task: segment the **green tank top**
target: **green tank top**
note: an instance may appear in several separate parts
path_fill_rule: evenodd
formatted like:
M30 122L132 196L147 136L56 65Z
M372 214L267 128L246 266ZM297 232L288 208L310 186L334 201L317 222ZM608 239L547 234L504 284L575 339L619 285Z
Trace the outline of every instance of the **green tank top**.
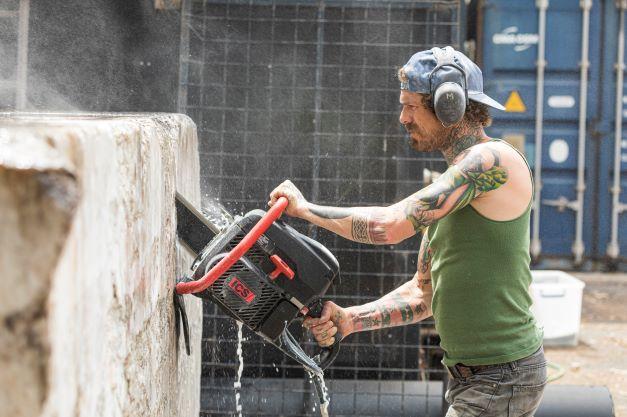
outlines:
M429 226L428 232L433 292L432 308L436 329L441 339L441 346L445 352L443 363L449 367L458 363L469 365L485 365L509 362L526 357L536 351L542 343L543 335L530 311L532 301L529 291L531 280L529 246L530 203L526 211L518 218L508 221L497 221L486 218L469 205Z

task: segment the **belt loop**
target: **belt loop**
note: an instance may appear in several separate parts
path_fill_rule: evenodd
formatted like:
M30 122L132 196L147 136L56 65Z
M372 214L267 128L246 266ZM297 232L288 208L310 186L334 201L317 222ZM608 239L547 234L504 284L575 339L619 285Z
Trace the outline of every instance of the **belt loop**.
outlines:
M512 371L516 371L518 368L518 361L516 360L509 362L509 366Z
M447 366L445 366L449 374L453 379L458 378L456 379L460 379L462 378L456 366L455 365L451 367Z

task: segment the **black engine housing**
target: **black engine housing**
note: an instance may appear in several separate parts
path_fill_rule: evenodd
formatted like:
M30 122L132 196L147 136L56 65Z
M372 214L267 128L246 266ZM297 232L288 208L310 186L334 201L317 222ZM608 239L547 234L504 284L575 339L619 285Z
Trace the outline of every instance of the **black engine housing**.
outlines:
M322 298L335 278L339 275L339 265L337 259L320 243L300 233L280 220L276 220L248 251L208 288L194 295L203 298L208 298L217 303L228 314L245 324L255 332L271 340L276 340L287 325L296 318L302 307L308 307ZM266 213L261 210L254 210L239 218L227 228L217 235L200 253L193 266L193 280L198 280L234 248ZM283 274L273 279L269 275L276 267L269 257L273 255L277 255L295 272L292 280Z

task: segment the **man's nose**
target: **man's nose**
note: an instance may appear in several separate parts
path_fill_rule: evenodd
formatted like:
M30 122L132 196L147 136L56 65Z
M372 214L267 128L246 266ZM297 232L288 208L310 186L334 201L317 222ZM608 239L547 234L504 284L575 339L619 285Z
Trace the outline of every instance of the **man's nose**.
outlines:
M401 124L405 125L410 124L411 124L412 120L410 112L404 108L403 108L400 114L399 120Z

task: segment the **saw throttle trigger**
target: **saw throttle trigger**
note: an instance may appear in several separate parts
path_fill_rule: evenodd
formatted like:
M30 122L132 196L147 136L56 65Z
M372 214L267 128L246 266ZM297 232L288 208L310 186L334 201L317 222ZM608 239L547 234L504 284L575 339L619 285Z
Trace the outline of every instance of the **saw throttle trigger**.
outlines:
M284 274L288 279L293 280L294 276L294 272L285 261L282 260L277 254L270 256L270 260L273 262L276 267L269 275L272 280L276 279L280 274Z

